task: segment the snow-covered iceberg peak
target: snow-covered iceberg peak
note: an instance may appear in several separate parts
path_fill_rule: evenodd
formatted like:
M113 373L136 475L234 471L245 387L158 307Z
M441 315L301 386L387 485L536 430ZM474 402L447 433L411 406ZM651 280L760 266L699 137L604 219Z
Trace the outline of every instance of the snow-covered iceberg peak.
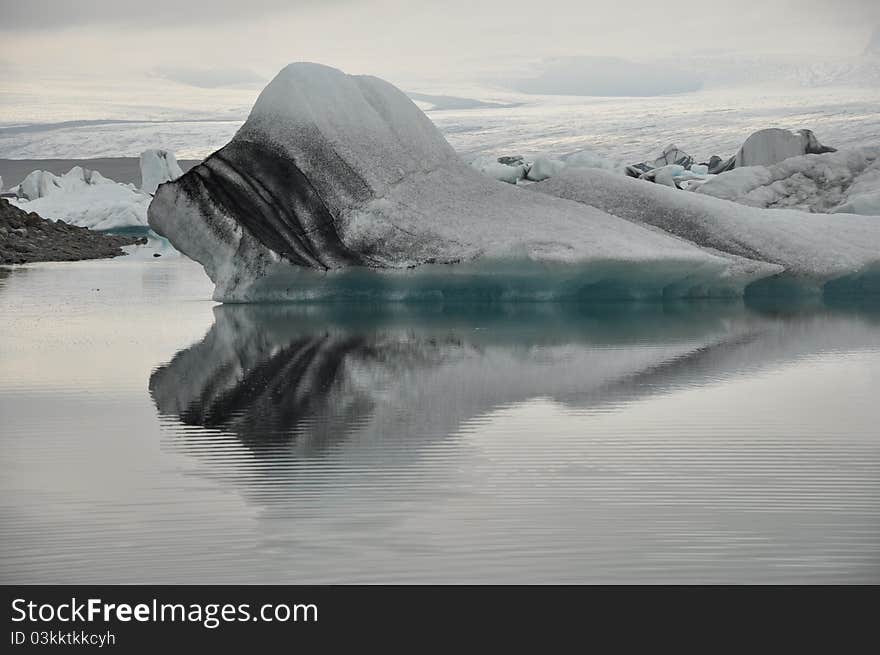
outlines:
M570 201L529 193L490 179L463 163L423 112L400 90L376 77L348 75L323 65L300 63L285 67L260 95L247 121L229 144L173 182L160 185L149 209L149 224L182 252L202 263L215 284L215 299L229 301L347 298L368 296L395 299L466 297L513 299L738 293L751 280L778 270L759 261L747 266L727 256L707 252L686 241Z
M47 171L37 170L30 172L19 185L17 195L20 200L35 200L58 193L83 191L90 186L115 183L103 177L98 172L74 165L66 174L59 176Z
M142 191L149 194L155 194L156 190L160 184L179 178L183 173L173 152L167 150L152 149L142 152L140 156L141 186Z

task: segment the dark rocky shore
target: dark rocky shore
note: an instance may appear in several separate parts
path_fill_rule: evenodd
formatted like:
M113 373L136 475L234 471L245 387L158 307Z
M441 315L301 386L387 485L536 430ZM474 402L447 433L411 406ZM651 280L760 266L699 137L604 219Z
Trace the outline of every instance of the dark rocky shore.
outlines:
M53 222L42 218L35 213L28 213L10 204L7 200L0 198L0 264L19 264L44 261L73 261L113 257L124 255L122 246L146 243L146 238L103 234L81 227L70 225L62 221Z

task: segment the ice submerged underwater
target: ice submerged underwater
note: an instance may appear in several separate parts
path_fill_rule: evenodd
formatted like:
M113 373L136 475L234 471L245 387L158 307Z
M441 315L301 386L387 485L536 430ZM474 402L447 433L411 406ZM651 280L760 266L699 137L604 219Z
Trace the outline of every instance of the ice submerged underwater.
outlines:
M284 68L259 96L249 117L230 143L175 180L160 185L148 209L149 226L202 265L215 285L214 300L234 302L358 299L409 300L528 300L688 298L783 292L833 294L880 292L880 217L755 207L707 194L689 193L595 168L569 167L545 181L521 187L493 180L462 161L423 112L396 87L376 77L348 75L324 65L297 63Z

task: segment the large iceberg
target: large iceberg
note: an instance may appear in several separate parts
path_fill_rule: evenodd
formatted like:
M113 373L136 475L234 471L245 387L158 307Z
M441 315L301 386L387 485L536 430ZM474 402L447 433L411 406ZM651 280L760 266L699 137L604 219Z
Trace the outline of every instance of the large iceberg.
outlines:
M391 299L456 298L527 299L676 296L740 293L747 283L780 270L778 266L718 252L709 252L682 239L581 204L521 190L490 179L463 163L431 122L402 91L376 77L348 75L323 65L300 63L285 67L260 95L248 119L229 144L173 182L160 185L149 209L149 225L184 253L203 264L214 283L216 300L237 301L380 297Z
M651 226L681 237L708 250L772 264L780 268L781 274L753 286L752 291L786 290L811 291L880 291L880 221L876 217L842 214L830 215L791 210L771 210L751 207L704 195L683 192L594 169L568 169L558 176L528 188L558 197L574 200L603 210L639 225Z

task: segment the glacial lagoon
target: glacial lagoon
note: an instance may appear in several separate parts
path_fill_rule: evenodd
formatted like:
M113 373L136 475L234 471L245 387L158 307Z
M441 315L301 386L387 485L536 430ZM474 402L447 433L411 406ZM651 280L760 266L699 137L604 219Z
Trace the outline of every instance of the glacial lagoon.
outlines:
M224 582L267 583L401 582L880 582L880 301L762 300L689 302L319 304L217 305L202 267L181 257L37 265L0 270L0 576L8 583Z

